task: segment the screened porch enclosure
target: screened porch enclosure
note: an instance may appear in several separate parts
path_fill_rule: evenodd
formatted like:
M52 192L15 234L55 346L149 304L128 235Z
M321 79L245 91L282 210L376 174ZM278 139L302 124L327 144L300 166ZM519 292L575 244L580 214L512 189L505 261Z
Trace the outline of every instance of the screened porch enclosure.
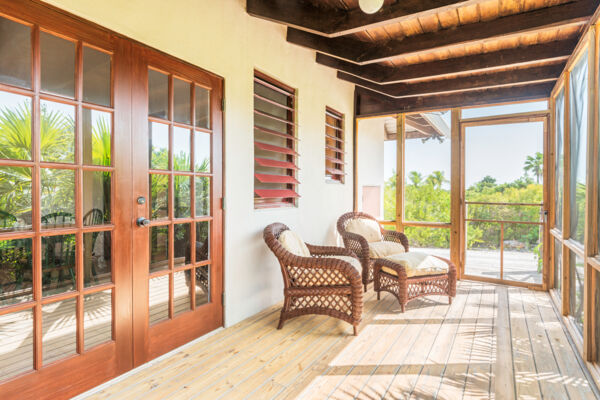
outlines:
M598 0L206 0L163 2L157 0L0 0L0 399L323 399L600 398L600 4Z

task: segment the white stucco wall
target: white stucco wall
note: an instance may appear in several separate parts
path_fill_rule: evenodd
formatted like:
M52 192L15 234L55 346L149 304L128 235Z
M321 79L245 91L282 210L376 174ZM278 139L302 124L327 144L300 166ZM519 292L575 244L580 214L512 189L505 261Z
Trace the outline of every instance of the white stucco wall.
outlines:
M324 142L325 105L330 106L346 115L345 126L352 127L353 86L337 79L334 70L316 64L314 52L287 43L285 39L286 29L280 25L248 16L245 11L245 0L47 0L50 4L222 76L225 81L225 183L226 210L225 215L225 325L229 326L281 300L282 296L282 281L278 264L262 240L262 229L274 221L283 222L299 232L306 241L317 243L335 243L334 226L337 216L352 209L352 178L344 184L326 184L324 174ZM299 159L300 200L298 208L278 210L253 210L253 72L256 68L298 89ZM351 129L347 129L347 153L352 154ZM346 171L352 176L352 163Z
M358 151L357 164L358 209L363 211L362 197L363 186L381 186L380 217L383 217L383 196L384 174L384 142L385 138L384 123L387 117L381 118L372 118L359 120L357 128L357 147Z

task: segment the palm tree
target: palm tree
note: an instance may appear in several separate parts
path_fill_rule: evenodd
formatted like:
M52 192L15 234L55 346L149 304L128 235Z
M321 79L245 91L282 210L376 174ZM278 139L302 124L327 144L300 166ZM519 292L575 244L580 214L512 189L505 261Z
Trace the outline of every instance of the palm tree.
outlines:
M434 171L428 176L426 180L428 184L432 185L433 187L437 189L441 189L443 183L447 182L443 171L435 170L437 171Z
M524 170L526 174L530 172L536 177L536 181L539 185L543 172L543 154L539 152L536 152L535 156L527 156L524 167Z
M416 171L411 171L409 174L409 179L411 183L414 187L417 187L422 183L423 179L423 178L422 174Z

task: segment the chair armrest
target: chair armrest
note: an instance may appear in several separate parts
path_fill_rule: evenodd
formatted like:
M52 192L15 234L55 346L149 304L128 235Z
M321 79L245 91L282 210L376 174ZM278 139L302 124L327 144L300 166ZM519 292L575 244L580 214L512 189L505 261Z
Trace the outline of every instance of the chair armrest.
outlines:
M356 255L350 250L343 247L327 246L321 246L313 245L306 243L306 244L312 256L343 256L356 257Z
M384 241L387 241L399 243L403 245L407 253L409 250L409 244L407 236L404 233L395 231L388 230L384 230L383 233L383 237Z

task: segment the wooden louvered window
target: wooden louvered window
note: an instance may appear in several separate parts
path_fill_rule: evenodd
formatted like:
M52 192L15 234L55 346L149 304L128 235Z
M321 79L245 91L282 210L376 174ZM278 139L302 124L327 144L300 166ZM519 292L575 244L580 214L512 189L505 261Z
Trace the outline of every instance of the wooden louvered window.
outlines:
M296 131L295 90L255 70L254 79L254 141L255 147L254 178L254 203L256 208L295 206L298 197L297 188L299 182L296 175L298 169L297 164L298 154L296 150Z
M326 113L325 134L326 138L325 145L325 175L327 180L344 183L345 177L345 151L344 124L343 125L344 118L342 114L328 107L326 107Z

